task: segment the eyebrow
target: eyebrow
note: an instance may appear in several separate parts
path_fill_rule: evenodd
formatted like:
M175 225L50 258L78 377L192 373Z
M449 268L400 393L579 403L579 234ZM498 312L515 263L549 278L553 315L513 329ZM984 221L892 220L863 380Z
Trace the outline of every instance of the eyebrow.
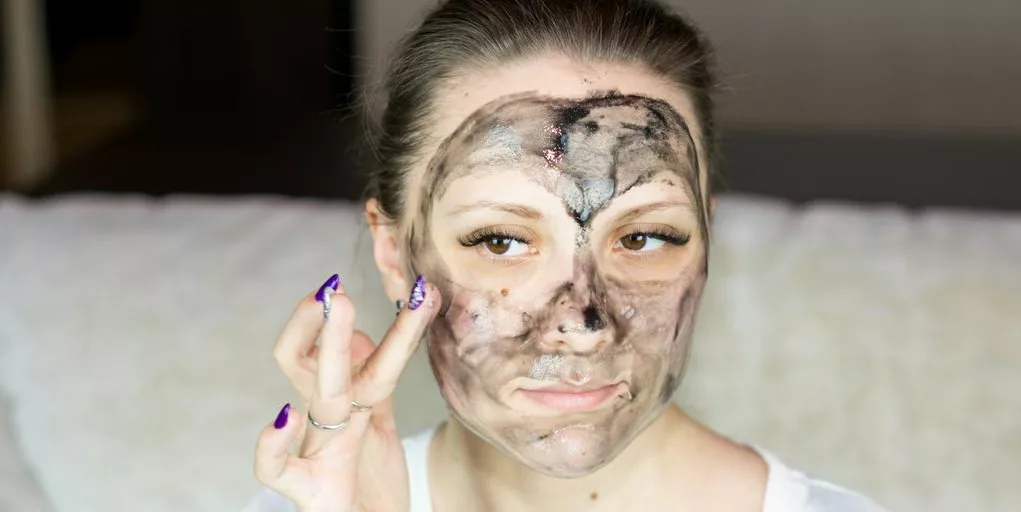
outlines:
M531 220L540 220L544 218L544 215L536 209L523 205L488 201L480 201L478 202L462 205L452 210L451 215L459 215L473 210L482 209L490 209L502 211L507 213Z
M682 207L694 211L695 210L689 201L682 201L672 200L670 201L663 201L651 203L633 209L620 218L620 222L626 222L642 216L649 213L675 207Z

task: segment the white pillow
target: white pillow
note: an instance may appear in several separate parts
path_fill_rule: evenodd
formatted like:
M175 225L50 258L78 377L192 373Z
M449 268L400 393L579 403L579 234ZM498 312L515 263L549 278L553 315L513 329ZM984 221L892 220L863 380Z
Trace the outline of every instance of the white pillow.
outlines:
M34 477L29 466L22 457L17 439L9 423L9 403L4 395L0 392L0 511L35 512L49 512L51 508Z

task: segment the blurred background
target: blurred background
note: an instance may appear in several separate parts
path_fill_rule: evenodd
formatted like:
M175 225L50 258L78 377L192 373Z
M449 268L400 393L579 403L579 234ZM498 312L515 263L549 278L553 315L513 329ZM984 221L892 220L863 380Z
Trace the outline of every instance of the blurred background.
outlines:
M271 357L273 341L299 299L336 271L358 306L358 325L378 340L393 320L392 302L382 293L360 207L366 141L359 105L375 102L390 48L437 0L0 0L0 461L0 512L238 511L259 487L250 472L255 435L295 394ZM1021 3L1017 0L784 1L672 0L705 30L717 48L724 86L719 96L722 131L721 201L714 219L713 274L702 301L690 368L677 399L688 411L728 436L769 449L793 467L870 495L893 511L1021 511L1021 238ZM406 434L438 424L447 412L421 349L395 392L399 429Z
M172 0L3 0L3 90L0 186L33 195L89 190L164 194L178 192L222 194L266 193L327 198L359 198L364 185L358 159L365 144L357 107L365 91L376 92L388 50L434 0L249 0L176 1ZM1017 0L984 0L966 3L949 0L864 0L857 2L672 0L703 27L717 47L725 84L720 99L724 138L723 189L803 201L826 198L863 202L895 202L909 207L936 206L1021 209L1021 13Z

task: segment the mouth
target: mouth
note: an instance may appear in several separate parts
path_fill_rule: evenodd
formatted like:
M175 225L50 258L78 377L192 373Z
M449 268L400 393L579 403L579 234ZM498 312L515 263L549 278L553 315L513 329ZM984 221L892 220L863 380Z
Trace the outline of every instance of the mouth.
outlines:
M616 397L622 399L630 395L629 384L624 380L618 380L612 383L577 386L560 383L522 383L509 394L507 403L512 408L531 415L550 416L571 412L593 412L613 406Z

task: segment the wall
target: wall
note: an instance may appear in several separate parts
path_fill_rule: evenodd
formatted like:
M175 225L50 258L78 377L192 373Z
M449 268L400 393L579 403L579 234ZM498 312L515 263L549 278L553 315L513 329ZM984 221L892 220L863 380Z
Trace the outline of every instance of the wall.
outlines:
M811 0L761 0L740 2L733 0L673 0L669 2L684 10L707 32L716 45L728 88L722 99L722 119L729 127L811 130L817 129L910 132L945 132L1021 136L1021 35L1021 3L1016 0L983 0L972 2L949 0L861 0L854 2L819 2ZM361 7L363 71L376 80L392 43L421 17L436 0L365 0Z
M6 0L0 8L0 69L0 170L0 186L27 187L46 177L54 159L50 116L51 110L47 96L49 89L49 76L45 58L46 48L41 18L41 2L30 0Z

